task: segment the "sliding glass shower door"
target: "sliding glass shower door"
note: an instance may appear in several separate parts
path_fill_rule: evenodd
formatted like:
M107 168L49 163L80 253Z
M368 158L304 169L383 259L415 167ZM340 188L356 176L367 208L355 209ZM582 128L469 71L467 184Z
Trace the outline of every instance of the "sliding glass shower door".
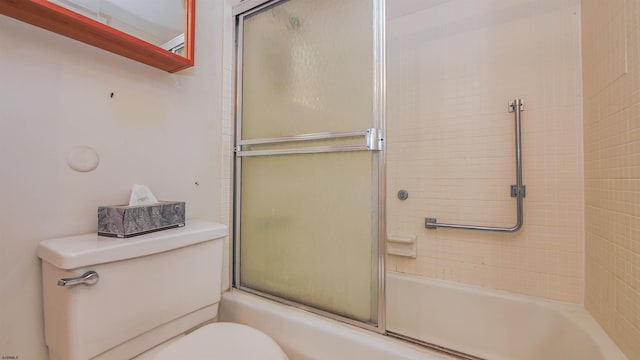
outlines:
M271 2L238 14L238 99L236 140L235 287L374 327L378 324L381 268L380 261L380 171L382 143L382 97L381 90L382 54L379 47L381 19L377 0L292 0Z

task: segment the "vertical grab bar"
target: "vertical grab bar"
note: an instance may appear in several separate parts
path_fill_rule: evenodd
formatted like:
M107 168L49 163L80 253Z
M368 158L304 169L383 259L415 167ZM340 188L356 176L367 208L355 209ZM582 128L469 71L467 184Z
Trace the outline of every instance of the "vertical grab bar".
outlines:
M523 224L523 199L526 195L526 188L523 184L522 175L522 162L521 119L521 113L524 109L524 103L522 99L509 100L509 112L515 113L515 137L516 159L516 184L511 186L511 196L517 198L517 221L515 225L507 228L503 227L497 227L470 225L451 224L443 223L437 223L437 218L425 218L425 227L428 229L436 229L439 227L446 228L463 229L487 231L506 232L514 232L519 230Z

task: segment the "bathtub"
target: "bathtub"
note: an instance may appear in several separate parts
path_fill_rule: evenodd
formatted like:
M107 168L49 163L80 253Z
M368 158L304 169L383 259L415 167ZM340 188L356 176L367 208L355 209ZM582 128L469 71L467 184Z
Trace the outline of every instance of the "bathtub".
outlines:
M419 339L486 359L535 360L574 360L617 360L626 358L582 306L544 300L390 272L387 277L387 327L388 331ZM219 312L219 320L243 323L259 329L273 337L289 356L291 360L329 360L356 359L379 360L413 359L420 360L453 359L455 358L427 348L345 324L249 294L233 290L223 294Z
M581 305L545 300L421 277L390 272L387 276L387 330L396 333L453 349L485 359L552 360L578 359L583 360L614 360L626 358L598 324Z
M283 349L291 360L399 360L403 359L422 360L440 360L452 358L409 343L319 316L308 312L260 298L254 295L232 290L223 294L219 309L219 321L227 321L241 323L254 327L270 335Z

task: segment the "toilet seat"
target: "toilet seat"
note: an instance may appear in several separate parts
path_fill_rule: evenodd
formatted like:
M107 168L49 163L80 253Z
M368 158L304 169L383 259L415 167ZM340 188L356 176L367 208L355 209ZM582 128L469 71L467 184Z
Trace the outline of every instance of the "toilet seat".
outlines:
M155 355L152 360L173 360L178 359L201 360L209 359L258 360L288 360L287 356L273 339L259 330L242 324L218 322L204 326L172 343Z

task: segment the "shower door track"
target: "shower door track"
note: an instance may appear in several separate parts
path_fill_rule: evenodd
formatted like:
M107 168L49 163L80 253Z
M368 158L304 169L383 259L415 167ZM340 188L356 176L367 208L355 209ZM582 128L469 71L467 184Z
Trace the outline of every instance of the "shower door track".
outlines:
M479 357L458 351L431 343L420 340L400 334L388 331L385 335L392 337L411 343L428 348L428 349L464 360L487 360L487 359Z

